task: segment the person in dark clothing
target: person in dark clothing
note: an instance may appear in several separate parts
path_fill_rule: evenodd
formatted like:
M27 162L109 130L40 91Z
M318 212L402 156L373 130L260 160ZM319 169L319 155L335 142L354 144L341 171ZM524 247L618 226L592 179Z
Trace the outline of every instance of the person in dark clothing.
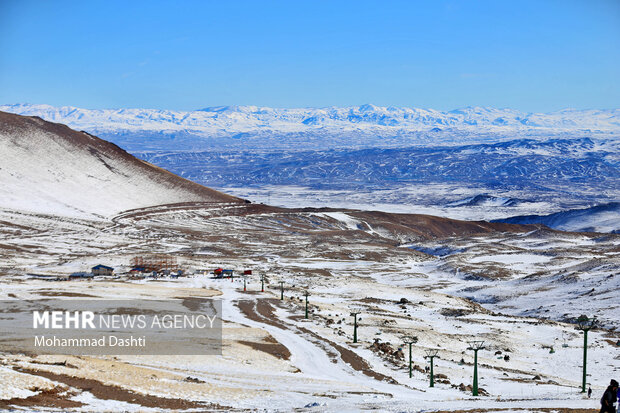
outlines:
M590 398L592 394L592 390L590 386L588 389L587 396L588 394L588 398Z
M618 385L617 381L612 379L609 386L604 393L601 399L601 408L600 413L616 413L616 410L614 406L617 400Z

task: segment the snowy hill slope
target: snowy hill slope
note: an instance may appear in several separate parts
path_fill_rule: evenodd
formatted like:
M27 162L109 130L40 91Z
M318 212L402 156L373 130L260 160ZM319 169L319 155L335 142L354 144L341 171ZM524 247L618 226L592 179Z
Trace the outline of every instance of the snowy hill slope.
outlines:
M411 144L496 141L502 137L556 136L568 133L607 136L620 133L620 110L564 110L546 114L521 112L517 110L473 107L445 112L428 109L385 107L370 105L347 107L277 109L267 107L245 106L211 107L190 112L148 109L120 109L92 110L73 107L55 107L47 105L13 104L0 106L0 110L23 115L38 116L46 120L64 123L75 129L85 130L112 141L131 151L142 149L206 149L212 147L236 147L308 149L335 147L401 146Z
M47 122L38 118L26 117L0 112L0 155L2 159L0 166L0 208L4 208L48 214L75 216L110 216L124 210L154 205L194 201L217 202L242 202L238 198L234 198L178 177L162 169L135 158L115 145L83 132L77 132L63 125Z
M574 209L547 215L533 215L510 217L512 218L492 221L499 222L519 224L543 224L552 228L566 231L585 232L609 232L620 233L620 202L614 202L606 204L582 209Z

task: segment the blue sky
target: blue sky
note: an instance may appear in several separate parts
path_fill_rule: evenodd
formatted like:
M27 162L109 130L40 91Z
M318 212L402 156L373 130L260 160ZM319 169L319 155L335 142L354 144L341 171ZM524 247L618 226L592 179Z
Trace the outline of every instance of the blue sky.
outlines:
M550 111L566 108L620 108L620 0L376 1L232 1L59 1L0 0L0 103L42 103L93 108L137 107L188 110L217 105L251 105L290 107L372 104L431 108L446 110L467 106L510 107L527 111Z

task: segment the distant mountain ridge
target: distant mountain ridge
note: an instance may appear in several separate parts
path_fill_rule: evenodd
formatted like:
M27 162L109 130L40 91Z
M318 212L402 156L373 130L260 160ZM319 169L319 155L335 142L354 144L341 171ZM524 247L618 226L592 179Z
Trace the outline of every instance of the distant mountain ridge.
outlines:
M598 205L587 208L567 210L547 215L536 215L518 216L505 219L495 220L490 222L497 222L517 224L542 224L552 228L566 231L585 232L603 232L620 233L620 202L612 202L606 204Z
M500 206L511 207L519 205L519 204L527 201L522 200L513 198L497 197L485 194L480 194L472 197L452 202L445 205L449 207L472 206Z
M210 107L193 111L180 111L149 109L116 109L92 110L68 106L60 107L38 104L0 104L0 110L23 115L38 116L45 120L67 124L71 127L94 133L132 150L133 139L159 140L156 148L162 149L162 141L174 140L174 145L166 149L205 148L210 146L235 145L234 139L258 147L271 147L274 143L294 148L301 146L309 149L314 143L318 147L329 145L350 147L409 144L432 142L462 142L465 135L477 143L486 134L495 141L500 137L552 136L565 133L609 136L620 132L620 109L606 110L577 110L569 109L548 113L528 113L515 110L484 107L471 107L444 112L431 109L374 106L370 104L348 107L306 108L275 108L252 106L230 106Z
M114 109L92 110L68 106L58 107L41 104L13 104L0 106L0 110L16 113L41 116L51 120L80 123L86 125L92 122L123 125L129 129L151 127L156 123L170 127L195 128L203 128L216 127L243 130L265 127L286 131L291 129L304 130L307 125L317 126L354 125L396 126L425 128L444 127L516 127L521 128L584 129L620 130L620 109L608 110L583 110L567 109L549 113L528 113L510 109L500 109L489 107L469 107L445 112L431 109L399 107L382 107L368 104L348 107L306 108L276 108L252 106L229 106L209 107L193 111L181 111L150 109ZM236 122L235 126L229 122Z

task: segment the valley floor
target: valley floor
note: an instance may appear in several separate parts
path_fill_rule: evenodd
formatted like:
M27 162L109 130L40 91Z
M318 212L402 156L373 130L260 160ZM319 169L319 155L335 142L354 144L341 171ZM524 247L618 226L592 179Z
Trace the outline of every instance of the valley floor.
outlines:
M619 334L615 326L619 236L594 234L570 234L532 228L500 227L469 234L471 225L434 221L423 231L420 223L409 227L395 217L347 211L285 210L262 206L232 206L182 205L147 209L120 214L111 221L69 220L4 211L0 295L1 300L35 300L43 298L159 299L174 300L185 297L222 300L223 348L221 356L83 356L35 355L0 352L0 408L30 410L143 411L154 410L383 411L490 411L575 412L596 411L602 390L620 371ZM177 279L96 278L92 280L56 281L58 277L102 263L115 266L118 274L128 270L132 256L150 253L173 254L191 274ZM583 337L567 320L583 312L600 317L603 328L589 333L588 380L595 394L589 399L580 393ZM481 397L471 397L473 352L466 350L471 340L485 340L486 348L479 353ZM253 269L243 292L243 278L214 279L197 270L218 268ZM435 360L436 387L430 389L424 356L427 349L439 349L439 358ZM414 376L410 378L404 336L418 338L413 350ZM359 312L359 343L353 343L353 311ZM309 319L304 318L303 292L310 291ZM284 281L285 297L280 301L279 281ZM260 291L260 276L266 277L265 292ZM27 274L51 275L51 281Z

